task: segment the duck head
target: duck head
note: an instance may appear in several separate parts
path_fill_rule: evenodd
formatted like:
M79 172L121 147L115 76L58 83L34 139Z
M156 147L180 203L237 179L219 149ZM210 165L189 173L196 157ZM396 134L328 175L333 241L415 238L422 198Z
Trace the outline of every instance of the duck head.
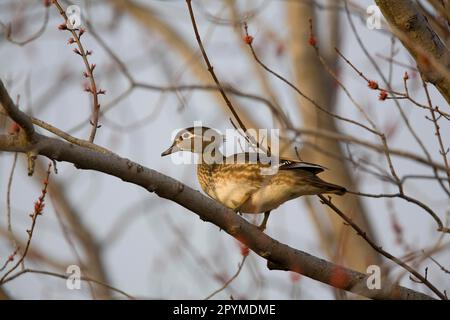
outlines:
M218 154L218 148L221 146L225 139L223 135L217 131L213 129L207 127L199 126L181 129L176 135L171 146L161 154L162 157L180 151L188 151L193 153L202 154Z

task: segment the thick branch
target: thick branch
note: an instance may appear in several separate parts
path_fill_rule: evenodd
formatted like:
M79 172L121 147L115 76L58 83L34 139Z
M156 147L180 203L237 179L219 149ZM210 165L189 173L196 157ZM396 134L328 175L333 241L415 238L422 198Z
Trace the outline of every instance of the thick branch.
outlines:
M277 241L263 233L259 229L217 202L176 180L124 158L111 154L106 154L93 150L84 148L55 139L36 134L37 140L36 144L30 144L11 136L0 136L0 150L6 151L27 152L33 149L39 154L55 160L73 163L77 168L98 171L117 177L124 181L135 184L142 187L150 192L154 192L159 196L173 201L197 214L202 220L211 222L246 245L257 254L283 269L294 271L321 282L331 285L336 285L333 280L337 269L344 273L339 287L345 290L368 297L378 299L431 299L427 295L393 284L384 283L381 290L368 290L366 286L367 275L348 269L343 268L335 264L313 256L307 253L290 247Z
M431 299L431 297L404 287L384 281L380 290L369 290L366 285L367 275L359 272L344 268L335 264L313 256L307 253L290 247L275 240L264 233L231 210L210 198L176 180L112 153L104 153L72 144L53 138L47 137L35 132L30 119L13 104L7 92L0 80L0 100L5 106L5 110L17 122L26 126L34 139L21 139L19 135L0 135L0 151L6 151L27 153L31 152L48 157L52 160L69 162L74 164L76 168L102 172L116 177L122 180L142 187L150 192L154 192L159 196L175 202L197 214L201 219L212 223L246 245L257 254L268 261L268 265L275 265L278 269L294 271L316 280L357 294L376 299ZM340 274L339 285L334 280L338 269Z
M449 74L450 64L450 53L424 16L420 12L416 4L410 0L375 0L393 31L399 38L417 62L418 67L425 79L434 84L450 104L450 78Z
M28 139L32 139L34 132L34 128L30 118L24 113L17 108L8 93L2 81L0 81L0 102L3 107L11 119L16 122L19 126L23 128L25 132Z

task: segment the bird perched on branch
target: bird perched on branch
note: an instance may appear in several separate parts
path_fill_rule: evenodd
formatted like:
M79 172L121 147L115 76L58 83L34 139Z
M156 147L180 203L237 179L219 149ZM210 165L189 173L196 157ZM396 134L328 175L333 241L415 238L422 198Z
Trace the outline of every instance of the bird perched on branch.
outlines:
M205 127L196 126L180 130L176 135L172 144L161 156L165 156L180 151L189 151L200 155L197 171L198 180L204 192L214 199L236 212L243 213L265 213L263 221L259 227L261 231L265 229L270 212L285 202L304 195L331 194L343 195L347 190L343 187L320 180L317 174L323 172L324 168L318 165L291 159L279 159L276 164L266 155L262 153L241 153L226 157L218 150L224 141L224 136L215 130Z

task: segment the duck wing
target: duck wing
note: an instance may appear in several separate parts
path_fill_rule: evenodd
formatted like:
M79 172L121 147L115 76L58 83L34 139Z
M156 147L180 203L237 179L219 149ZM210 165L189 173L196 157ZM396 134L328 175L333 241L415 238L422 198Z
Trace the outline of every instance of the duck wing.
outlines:
M231 155L225 158L226 163L246 164L255 163L253 164L269 165L272 163L272 159L263 153L247 153L240 153ZM296 169L308 171L314 174L322 173L326 168L322 166L315 164L294 159L284 158L280 158L278 166L280 170L294 170Z
M279 169L282 170L288 170L299 169L308 171L314 174L317 174L323 172L326 168L322 166L315 164L307 162L295 160L285 159L280 159L280 164Z

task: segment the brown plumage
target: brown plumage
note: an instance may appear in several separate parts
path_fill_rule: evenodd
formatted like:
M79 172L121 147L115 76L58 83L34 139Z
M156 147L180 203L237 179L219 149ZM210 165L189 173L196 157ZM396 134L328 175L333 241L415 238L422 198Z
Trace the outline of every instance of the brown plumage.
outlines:
M342 195L346 192L346 188L323 181L316 175L325 169L318 165L290 159L281 159L277 167L277 171L272 174L263 174L263 170L270 169L269 161L265 161L264 155L247 153L233 155L225 159L216 149L212 157L217 161L206 161L211 158L211 154L207 160L204 150L213 143L220 145L222 136L215 131L206 127L182 129L177 135L171 147L161 155L164 156L177 151L188 151L199 153L203 161L197 165L197 177L202 188L209 196L230 208L241 213L259 213L268 212L276 208L285 202L303 195L312 195L328 193ZM209 134L208 139L204 138Z
M262 174L261 168L270 168L269 164L246 161L242 163L226 163L214 164L200 163L197 167L197 176L202 189L210 196L231 209L244 213L263 213L274 209L285 202L303 195L311 195L329 193L341 195L346 192L345 188L325 182L315 175L325 169L315 165L298 161L281 159L277 172L272 175Z

